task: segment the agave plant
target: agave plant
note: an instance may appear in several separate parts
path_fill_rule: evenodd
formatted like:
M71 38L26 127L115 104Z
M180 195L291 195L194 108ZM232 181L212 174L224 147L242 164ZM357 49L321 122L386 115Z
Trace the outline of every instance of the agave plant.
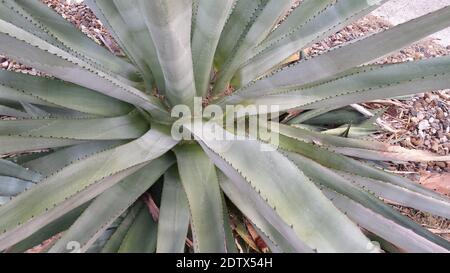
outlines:
M0 115L9 117L0 121L0 214L0 251L21 253L49 238L54 238L46 250L50 252L88 251L93 252L237 252L230 224L229 209L240 210L273 252L379 252L383 251L448 252L450 243L425 229L386 204L384 199L450 219L450 200L407 179L385 171L377 161L449 161L448 157L388 145L360 137L371 131L374 118L364 120L348 110L347 106L375 99L407 95L450 87L450 57L445 57L388 65L368 64L379 58L425 37L450 25L450 7L446 7L380 33L361 38L316 56L289 65L285 62L291 55L325 38L384 4L384 0L305 0L292 11L292 0L84 0L123 49L124 56L115 55L83 34L71 24L38 0L1 0L0 5L0 53L42 73L38 76L2 70L0 74ZM196 97L203 97L203 107L212 106L226 110L230 105L265 106L267 118L256 125L278 136L277 145L247 130L231 131L220 122L226 119L237 124L261 113L233 111L208 119L194 112ZM202 134L204 125L232 138L216 139ZM173 109L181 105L195 113L179 119L171 114ZM177 140L173 135L174 125L194 138ZM319 124L339 124L338 128L325 128ZM360 123L348 128L350 122Z

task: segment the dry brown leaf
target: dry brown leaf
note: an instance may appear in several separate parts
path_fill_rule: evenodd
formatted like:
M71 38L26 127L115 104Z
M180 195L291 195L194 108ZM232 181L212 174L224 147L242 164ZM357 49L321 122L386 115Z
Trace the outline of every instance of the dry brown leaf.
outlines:
M450 173L446 173L432 174L427 173L427 174L422 175L420 179L420 183L427 188L434 190L435 190L440 193L445 195L450 196Z

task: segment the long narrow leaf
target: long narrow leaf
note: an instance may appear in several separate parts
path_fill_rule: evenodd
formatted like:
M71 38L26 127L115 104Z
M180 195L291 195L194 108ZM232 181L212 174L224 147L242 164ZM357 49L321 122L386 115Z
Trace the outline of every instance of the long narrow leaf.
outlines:
M184 252L187 235L189 224L189 212L188 201L179 176L177 167L173 166L164 176L164 180L158 225L158 236L156 252L159 253L182 253Z
M194 242L194 247L196 252L226 252L226 241L224 227L222 202L220 190L214 166L198 144L177 147L175 151L177 158L179 173L182 184L187 196L191 217L191 223Z
M154 184L157 180L175 161L173 157L167 155L154 160L137 172L131 175L121 182L112 187L96 198L57 243L51 248L49 252L54 252L58 253L67 251L67 244L72 241L80 243L80 251L85 252L116 219L147 190Z
M237 138L213 123L207 123L202 126L185 124L186 128L192 132L201 144L214 152L218 157L223 159L229 167L233 169L262 196L272 208L276 208L277 212L286 223L291 226L299 238L312 248L320 252L337 251L367 251L374 247L362 234L360 230L343 215L339 213L308 178L288 159L278 152L264 152L260 151L269 148L268 144L263 144L254 140L247 139L243 141L229 140ZM218 140L212 132L220 132L227 140ZM223 163L215 161L219 168L224 168ZM337 229L342 236L334 236ZM297 211L306 212L298 215ZM203 128L202 132L196 128Z

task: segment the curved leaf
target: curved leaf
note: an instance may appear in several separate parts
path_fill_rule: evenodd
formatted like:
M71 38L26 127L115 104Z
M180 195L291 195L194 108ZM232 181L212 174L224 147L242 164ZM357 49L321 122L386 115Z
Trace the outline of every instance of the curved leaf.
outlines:
M226 86L230 81L244 60L249 51L250 50L264 40L267 36L290 7L293 2L290 0L264 0L254 12L250 21L247 25L245 30L242 34L228 59L218 72L216 81L212 93L216 95L225 90Z
M431 244L450 249L450 243L438 236L432 233L421 226L384 203L375 196L367 191L351 183L351 181L314 161L297 154L288 153L287 155L305 174L322 187L324 186L332 190L344 195L354 201L359 203L367 209L373 211L373 213L378 214L391 221L409 230L414 233L416 237L420 236L422 241L425 240L430 241L424 245ZM419 248L424 246L420 241L418 242L413 241L408 244L415 245Z
M250 83L236 92L240 95L261 93L259 94L265 94L275 89L292 86L301 86L331 77L346 71L352 68L371 61L412 43L449 26L450 24L450 7L446 7L397 26L390 29L350 43L344 46L333 49L328 52L313 58L300 62L296 65L285 68L259 80Z
M51 238L56 235L68 229L75 221L89 204L85 204L69 212L35 232L30 236L11 247L6 250L7 253L21 253L26 251L40 244L46 240Z
M132 139L140 137L148 130L149 126L146 120L140 116L139 112L135 111L126 116L111 118L102 118L98 119L94 118L78 119L51 118L35 119L12 120L0 121L0 135L29 137L71 139L80 140L109 140Z
M21 194L0 208L0 246L1 250L30 235L34 229L41 227L70 210L90 200L117 183L127 176L137 171L150 161L161 156L178 143L163 128L153 125L151 130L141 138L125 145L98 153L75 162L52 174L30 190Z
M403 249L410 252L449 253L450 251L440 246L428 241L409 230L369 210L348 198L342 195L334 193L335 192L325 190L327 196L332 200L334 205L344 212L352 219L364 228L379 235Z
M156 253L182 253L184 252L187 235L189 224L189 210L188 201L179 176L177 167L175 165L164 174L164 182L161 200L160 211L158 223L158 232Z
M245 180L239 179L239 175L233 175L232 169L226 172L235 179L232 180L220 172L218 176L219 178L221 188L229 198L264 235L267 239L268 242L274 246L271 250L274 251L278 250L285 252L313 252L312 249L307 246L302 242L291 228L277 215L276 211L272 208L259 196L257 192L252 189ZM214 156L213 152L207 154ZM221 167L225 170L226 167Z
M450 219L450 200L445 201L436 199L431 196L409 190L396 185L373 179L363 177L358 175L339 172L339 174L361 187L384 199L392 201L403 206L415 208L419 210L428 212L445 218Z
M223 29L217 48L214 61L217 68L220 69L225 62L231 57L233 52L240 41L240 39L248 30L254 17L257 12L257 10L262 8L267 2L266 0L255 0L251 1L241 0L236 0L235 5L231 14Z
M12 153L16 153L34 151L38 151L43 149L64 147L79 144L86 142L79 140L63 139L47 138L31 137L11 136L0 136L0 155Z
M181 181L186 194L191 215L191 224L194 242L194 248L196 252L225 252L227 251L224 227L222 202L220 190L214 165L204 153L200 146L196 144L179 146L174 150L177 157L178 167Z
M0 159L0 175L13 177L34 182L39 182L42 178L42 174L33 170L28 169L8 160Z
M31 103L38 105L51 106L56 106L74 110L84 113L103 116L112 116L125 115L133 109L128 104L86 88L67 82L60 80L28 75L22 73L0 70L0 92L2 99L9 99L15 101L21 101Z
M195 23L192 27L192 54L197 95L201 97L205 96L208 92L214 56L220 37L223 28L230 14L235 0L224 0L215 2L208 0L198 0L196 12L196 18Z
M154 184L157 180L175 161L173 157L167 155L154 160L137 172L126 178L100 195L96 198L63 236L49 251L58 253L67 251L67 244L72 241L80 242L81 252L85 252L116 219L147 190Z
M86 0L85 2L102 22L125 52L127 56L134 62L139 69L143 77L147 83L147 88L151 90L151 85L154 80L160 92L164 90L164 80L154 44L138 5L137 0L122 1L98 0Z
M167 118L168 111L156 97L150 96L114 77L104 72L98 70L85 61L71 55L63 50L18 27L0 19L0 38L2 41L0 48L5 55L22 63L33 67L41 71L70 82L86 87L115 98L141 107L147 110L157 117L163 118Z
M154 41L159 60L165 80L165 93L172 106L180 104L192 106L195 94L195 83L193 71L191 45L190 41L192 10L191 8L192 0L156 0L152 1L138 0L139 6L144 16L148 28Z
M298 237L310 247L321 252L343 252L348 251L365 252L375 248L356 226L332 206L328 199L324 197L320 191L291 161L268 145L254 140L247 139L243 141L233 140L237 138L215 124L210 122L202 125L196 124L190 125L185 123L185 128L192 132L202 145L213 151L216 155L213 159L218 157L227 163L226 166L233 169L262 196L271 207L275 208L280 217L293 228ZM218 140L212 132L219 132L224 135L226 140ZM223 163L215 161L219 168L223 168ZM335 237L337 231L341 236ZM299 215L298 211L305 212ZM201 132L198 128L202 128Z
M450 161L450 156L441 156L425 151L407 149L399 146L395 146L373 140L369 140L355 139L336 136L315 132L295 127L279 124L277 133L302 141L325 146L328 150L349 156L373 160L396 161L414 161L418 162L423 161ZM276 126L270 126L273 128Z
M342 0L338 1L322 0L312 0L310 1L303 1L297 9L276 29L271 34L264 42L252 50L251 57L247 63L242 67L238 73L242 82L241 84L246 84L274 68L278 64L290 56L303 48L311 46L315 43L320 41L333 34L345 26L361 18L377 8L388 0L373 1L355 0Z
M128 231L142 207L144 205L143 202L137 201L128 211L125 217L115 231L111 236L101 251L103 253L116 253L119 249Z
M24 191L34 186L34 183L16 178L5 176L0 176L0 196L15 196Z
M124 238L118 251L120 253L151 253L155 252L156 247L157 229L157 225L154 221L147 207L143 206L140 210L126 234Z
M113 148L126 143L123 141L95 141L72 146L67 148L63 148L53 152L31 160L21 163L24 167L40 173L46 176L48 176L60 170L74 162L109 149Z

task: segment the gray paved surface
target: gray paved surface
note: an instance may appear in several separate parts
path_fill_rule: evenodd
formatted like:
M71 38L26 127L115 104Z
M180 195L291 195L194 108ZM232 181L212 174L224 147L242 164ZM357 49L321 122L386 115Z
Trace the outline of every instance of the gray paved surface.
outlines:
M394 24L399 24L411 19L425 14L440 8L450 5L450 0L391 0L373 13L374 15L379 16L389 21ZM450 46L450 28L449 28L434 35L433 34L433 38L436 38L439 43L445 46Z

